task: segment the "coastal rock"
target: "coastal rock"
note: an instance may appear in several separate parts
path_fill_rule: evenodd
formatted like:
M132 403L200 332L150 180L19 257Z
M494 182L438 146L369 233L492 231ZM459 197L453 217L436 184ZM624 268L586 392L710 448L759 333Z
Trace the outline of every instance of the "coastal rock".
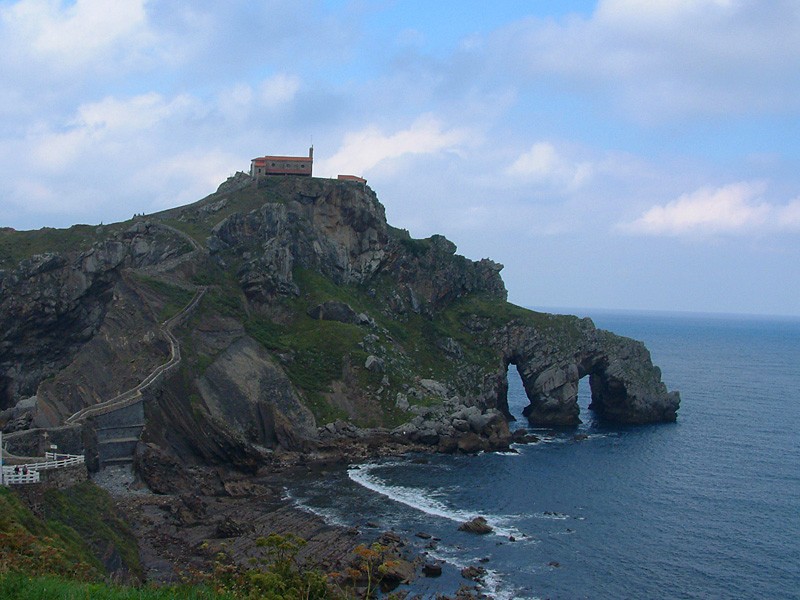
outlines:
M504 365L515 364L530 402L523 412L531 424L538 426L574 426L580 422L577 400L578 380L588 374L592 396L590 408L606 421L631 424L675 421L680 400L678 392L668 392L661 378L661 371L652 364L650 355L643 343L595 328L590 319L542 314L542 318L553 325L546 336L541 329L512 321L491 337L503 357ZM508 415L506 390L501 387L498 408Z
M415 568L413 563L407 560L400 558L394 558L383 563L381 586L383 591L388 592L403 584L407 584L415 579Z
M462 569L461 572L462 577L473 581L480 582L486 574L487 572L485 568L478 566L471 565Z
M494 530L488 523L484 517L479 516L461 524L458 528L461 531L482 535L490 533Z
M238 522L228 515L217 524L215 531L215 537L220 538L231 538L240 536L245 532L245 528Z
M305 448L308 440L316 439L317 429L313 415L296 395L286 374L260 345L248 337L242 337L230 345L206 370L205 375L196 382L203 401L212 416L225 423L253 443L272 448L278 446L288 450Z
M499 264L487 259L473 261L457 254L455 244L440 235L418 240L386 223L384 210L371 188L315 178L267 178L255 181L239 173L204 200L122 225L75 230L67 237L78 241L58 252L47 251L17 261L3 254L0 284L0 426L31 432L28 447L43 443L37 428L52 430L83 409L135 390L145 381L156 381L140 395L141 419L129 424L130 446L155 446L168 457L166 467L210 465L252 472L270 461L333 460L337 457L367 457L392 449L424 446L447 453L504 450L521 437L508 429L507 368L516 364L530 404L523 413L535 425L575 425L579 420L577 389L579 379L589 376L593 411L610 422L637 423L676 420L678 393L668 392L644 345L595 328L589 319L538 313L508 304ZM78 424L84 451L98 453L97 425L87 419ZM167 332L167 323L200 292L197 308ZM160 490L170 486L150 465L136 461ZM20 399L37 397L31 408L16 410Z

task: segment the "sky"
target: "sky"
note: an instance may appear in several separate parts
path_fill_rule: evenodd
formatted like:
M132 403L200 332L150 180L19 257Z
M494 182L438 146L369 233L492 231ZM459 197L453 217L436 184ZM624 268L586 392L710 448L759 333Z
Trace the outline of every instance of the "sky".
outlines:
M456 243L460 253L474 260L487 257L506 265L502 273L512 302L526 306L800 315L800 3L795 0L437 0L226 0L0 0L0 226L28 229L112 222L192 202L212 193L232 173L249 170L250 158L267 154L305 155L313 142L315 176L334 177L340 173L364 176L384 204L389 222L419 238L441 233Z

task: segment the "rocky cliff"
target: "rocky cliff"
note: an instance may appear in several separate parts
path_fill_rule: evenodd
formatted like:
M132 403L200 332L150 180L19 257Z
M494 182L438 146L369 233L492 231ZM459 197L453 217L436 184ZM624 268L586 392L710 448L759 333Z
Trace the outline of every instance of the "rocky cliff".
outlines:
M321 454L350 440L383 440L387 444L427 444L448 451L506 447L509 442L506 373L509 363L517 366L530 402L524 414L535 425L578 424L577 383L585 375L590 377L593 410L612 423L674 422L680 398L666 389L643 344L598 329L587 319L533 312L507 303L500 265L486 259L474 262L456 254L456 245L440 236L420 240L389 226L374 192L356 182L278 176L255 181L240 173L223 184L216 193L194 204L110 226L0 233L0 423L20 452L43 443L42 432L100 456L116 442L138 440L138 455L149 452L187 464L228 464L247 470L280 453ZM114 421L107 416L120 409L145 416L142 423ZM133 394L124 394L151 376L152 381Z

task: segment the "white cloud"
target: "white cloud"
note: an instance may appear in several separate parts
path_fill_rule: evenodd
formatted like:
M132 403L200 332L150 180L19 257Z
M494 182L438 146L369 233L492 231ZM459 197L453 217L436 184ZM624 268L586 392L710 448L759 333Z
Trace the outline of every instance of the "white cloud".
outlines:
M434 117L427 115L419 118L408 128L388 135L375 125L359 131L346 134L339 150L330 158L318 161L315 167L321 176L334 176L341 173L352 174L364 174L380 163L408 155L434 154L446 150L454 150L468 138L466 129L447 129Z
M778 209L777 214L778 218L777 220L780 227L789 230L800 230L800 197L782 208Z
M50 69L73 70L91 63L108 61L110 52L121 51L126 54L152 43L153 39L148 31L144 0L78 0L74 3L57 0L22 0L0 9L0 27L5 40L2 45L6 50L13 49L14 54L28 61L32 60Z
M800 104L800 80L796 77L800 64L800 4L791 2L765 3L759 0L601 0L593 14L556 21L531 18L513 24L493 34L491 47L494 69L516 80L560 82L571 92L577 90L594 95L594 102L609 98L622 113L642 121L655 122L687 115L750 113L766 109L784 111L797 109Z
M77 160L88 155L95 156L105 153L109 161L121 154L130 159L134 152L132 148L140 146L147 138L146 132L155 128L164 127L168 121L177 118L185 119L200 109L197 102L188 96L182 95L168 100L155 92L126 99L109 97L97 102L81 105L64 128L38 127L29 136L31 156L40 168L46 171L61 171L68 168Z
M300 87L300 78L295 75L291 75L283 73L279 73L263 82L260 87L260 98L263 104L269 107L289 103L294 99Z
M543 141L533 144L530 150L520 155L506 171L510 175L522 178L528 181L563 188L568 191L579 188L592 176L594 169L591 163L584 161L573 161L561 155L551 143Z
M144 196L153 199L150 204L151 210L159 210L193 202L214 190L230 175L243 165L241 158L221 151L197 148L178 154L166 157L157 163L144 165L133 183L142 191Z
M651 0L601 0L598 4L596 14L599 19L613 21L633 21L640 24L649 22L656 24L662 24L688 16L698 16L708 9L727 10L733 9L732 0L660 0L655 2Z
M717 188L702 188L663 205L653 206L632 222L618 224L618 228L629 233L649 235L669 236L721 234L743 234L767 231L800 230L800 199L785 205L772 204L761 199L766 186L761 183L741 182Z

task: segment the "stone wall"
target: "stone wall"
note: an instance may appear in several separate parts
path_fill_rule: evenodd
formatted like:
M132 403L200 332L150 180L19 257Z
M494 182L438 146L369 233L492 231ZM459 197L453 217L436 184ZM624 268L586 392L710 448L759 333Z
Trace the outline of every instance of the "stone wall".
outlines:
M85 481L88 479L88 472L85 464L77 464L61 468L44 470L40 471L40 485L49 488L64 489Z

